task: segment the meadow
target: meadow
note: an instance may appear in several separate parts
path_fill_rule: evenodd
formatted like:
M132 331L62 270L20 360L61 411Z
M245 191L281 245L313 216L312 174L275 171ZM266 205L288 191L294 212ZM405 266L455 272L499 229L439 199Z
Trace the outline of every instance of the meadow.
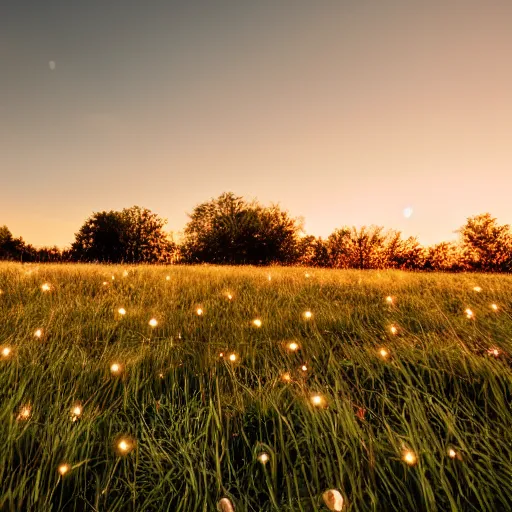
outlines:
M220 498L228 497L237 511L327 511L321 495L328 489L338 489L344 498L344 511L512 511L512 275L411 273L396 271L346 271L272 267L45 265L2 264L0 271L0 511L215 511Z

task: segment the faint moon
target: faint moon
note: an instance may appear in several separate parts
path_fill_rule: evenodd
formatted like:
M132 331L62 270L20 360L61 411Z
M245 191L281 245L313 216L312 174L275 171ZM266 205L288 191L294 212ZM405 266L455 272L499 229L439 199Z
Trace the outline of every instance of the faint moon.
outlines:
M413 209L410 207L408 207L403 210L403 214L405 218L409 218L411 217L413 213Z
M56 66L56 62L52 60L53 61L49 61L49 67L51 71L55 70Z

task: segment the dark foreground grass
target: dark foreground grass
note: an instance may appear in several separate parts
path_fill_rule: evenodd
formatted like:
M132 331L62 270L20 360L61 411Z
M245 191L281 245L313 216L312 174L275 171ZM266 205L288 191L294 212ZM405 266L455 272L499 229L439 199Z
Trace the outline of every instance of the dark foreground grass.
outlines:
M0 356L0 510L27 511L215 511L219 498L230 497L237 511L301 511L326 510L321 497L325 489L336 488L345 496L345 510L511 511L512 491L512 276L423 274L289 269L71 266L0 265L0 347L12 349ZM120 457L117 444L123 438L133 450ZM408 449L417 464L409 466L402 458ZM82 414L74 421L70 410L79 402ZM123 368L117 377L109 369L115 361ZM289 352L286 343L294 340L300 349ZM70 470L62 477L57 470L65 462ZM258 459L263 452L269 456L265 465ZM159 322L154 329L147 324L152 317ZM52 286L48 293L40 289L43 282ZM320 407L310 399L317 392ZM258 317L261 328L251 322ZM313 318L303 318L308 309Z

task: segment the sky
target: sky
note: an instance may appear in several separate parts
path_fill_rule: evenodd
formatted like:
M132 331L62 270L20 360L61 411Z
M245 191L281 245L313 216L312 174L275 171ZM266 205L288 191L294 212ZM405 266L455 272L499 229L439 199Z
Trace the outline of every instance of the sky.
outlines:
M399 230L427 245L456 238L455 232L469 216L489 211L501 223L512 223L512 29L512 4L509 0L421 1L401 0L200 0L109 0L1 0L0 5L0 223L34 245L70 246L81 224L94 212L140 205L168 219L168 230L181 231L195 205L228 191L265 204L277 203L293 215L304 217L306 233L326 237L338 226L375 224ZM404 216L404 208L413 208L410 217Z

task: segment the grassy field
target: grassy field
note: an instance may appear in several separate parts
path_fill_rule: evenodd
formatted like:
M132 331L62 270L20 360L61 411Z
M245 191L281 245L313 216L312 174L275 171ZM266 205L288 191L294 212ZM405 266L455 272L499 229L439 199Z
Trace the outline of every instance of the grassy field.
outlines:
M274 268L63 266L0 264L0 510L36 511L214 511L221 497L229 497L237 511L327 511L321 496L326 489L339 489L345 500L344 510L512 511L512 276L423 274Z

